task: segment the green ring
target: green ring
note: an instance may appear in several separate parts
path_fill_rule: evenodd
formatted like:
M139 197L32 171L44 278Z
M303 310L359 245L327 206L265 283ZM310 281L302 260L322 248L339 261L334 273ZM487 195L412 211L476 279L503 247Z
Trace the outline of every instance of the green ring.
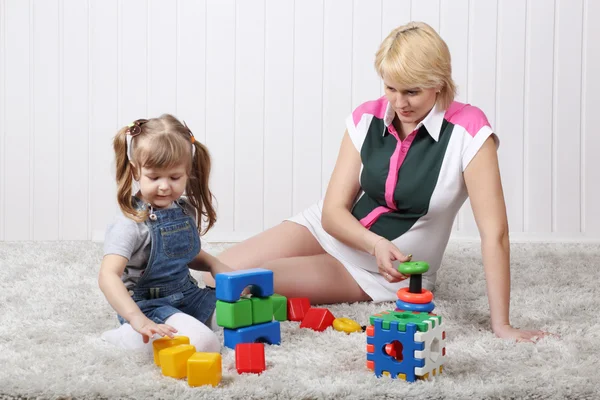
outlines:
M399 273L410 275L418 274L422 274L428 271L429 267L429 263L422 261L410 261L399 264L398 269Z

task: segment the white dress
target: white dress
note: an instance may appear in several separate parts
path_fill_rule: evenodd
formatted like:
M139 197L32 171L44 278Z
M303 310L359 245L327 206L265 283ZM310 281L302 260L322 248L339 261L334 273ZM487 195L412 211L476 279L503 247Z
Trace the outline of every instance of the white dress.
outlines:
M362 164L359 179L361 190L352 208L352 213L365 227L391 241L405 254L412 254L412 259L429 262L429 271L423 275L423 287L433 291L436 275L449 239L455 217L467 197L463 172L488 137L492 136L498 146L498 140L481 109L454 101L446 111L439 110L436 105L411 134L401 142L391 122L395 115L386 98L382 98L359 105L348 118L346 123L349 136L361 155ZM325 232L321 224L323 199L289 220L307 227L319 242L323 249L342 263L360 286L375 302L397 300L396 291L408 285L408 280L390 284L379 272L375 257L346 245Z

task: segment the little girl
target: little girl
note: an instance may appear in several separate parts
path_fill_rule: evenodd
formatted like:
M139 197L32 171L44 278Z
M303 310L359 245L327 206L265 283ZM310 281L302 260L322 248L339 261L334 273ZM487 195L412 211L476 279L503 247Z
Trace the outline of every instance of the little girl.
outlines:
M199 234L202 220L206 220L205 234L217 220L209 187L210 157L206 147L196 141L188 127L172 116L165 114L158 118L137 120L117 133L113 142L116 158L117 199L122 212L107 230L104 245L104 255L99 274L99 287L117 314L122 327L103 333L102 339L124 348L151 350L151 339L156 335L173 337L175 333L188 337L198 351L219 352L221 343L210 327L214 327L215 294L213 288L199 288L195 279L190 275L189 268L214 274L232 270L201 249ZM135 180L140 189L132 197L132 186Z

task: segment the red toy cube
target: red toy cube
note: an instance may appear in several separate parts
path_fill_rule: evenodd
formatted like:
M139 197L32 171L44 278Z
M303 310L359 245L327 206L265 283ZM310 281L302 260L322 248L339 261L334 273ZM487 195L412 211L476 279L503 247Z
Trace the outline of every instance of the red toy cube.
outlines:
M288 298L287 303L287 312L289 321L301 321L303 320L308 309L310 309L310 302L308 298Z
M331 312L327 309L323 308L310 308L305 315L305 316L300 325L301 328L309 328L319 332L323 331L332 325L335 318Z
M257 373L259 374L266 369L265 364L264 345L261 343L238 343L235 348L236 364L237 373Z

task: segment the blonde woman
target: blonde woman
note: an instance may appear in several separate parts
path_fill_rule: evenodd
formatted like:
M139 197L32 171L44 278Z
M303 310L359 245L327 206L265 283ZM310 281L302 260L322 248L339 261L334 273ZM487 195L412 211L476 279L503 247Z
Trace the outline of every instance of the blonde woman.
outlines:
M348 118L337 161L324 199L285 222L223 252L218 259L235 269L259 267L274 270L276 292L293 297L308 297L312 303L325 303L396 300L397 289L407 286L407 279L395 269L398 263L411 259L428 261L430 269L423 277L424 288L433 289L455 217L465 200L469 197L480 234L493 331L498 337L525 340L543 336L544 332L515 329L509 323L510 278L508 225L496 151L499 143L483 112L476 107L454 101L455 85L451 76L451 58L447 45L435 31L425 23L411 22L392 31L380 46L375 59L375 67L385 86L385 96L358 106Z

